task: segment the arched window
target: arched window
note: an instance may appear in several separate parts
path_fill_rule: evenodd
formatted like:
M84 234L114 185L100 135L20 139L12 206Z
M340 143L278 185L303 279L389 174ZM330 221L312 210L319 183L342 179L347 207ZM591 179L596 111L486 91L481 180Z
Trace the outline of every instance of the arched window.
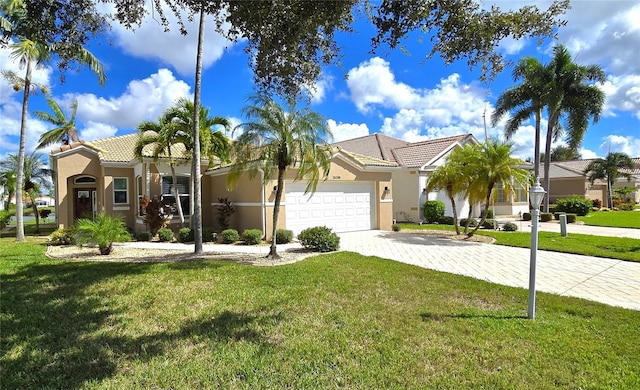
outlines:
M80 176L74 179L74 184L94 184L96 183L96 179L94 177L88 176Z

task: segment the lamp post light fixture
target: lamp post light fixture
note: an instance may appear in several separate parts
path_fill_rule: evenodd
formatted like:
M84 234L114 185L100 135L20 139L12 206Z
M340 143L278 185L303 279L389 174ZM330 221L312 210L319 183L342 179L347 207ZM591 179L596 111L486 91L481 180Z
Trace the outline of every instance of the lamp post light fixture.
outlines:
M531 244L530 249L530 265L529 288L528 311L528 319L535 319L535 305L536 293L535 288L536 268L538 244L538 227L540 206L546 192L541 186L537 176L534 186L529 189L529 200L532 207L533 207L532 214Z

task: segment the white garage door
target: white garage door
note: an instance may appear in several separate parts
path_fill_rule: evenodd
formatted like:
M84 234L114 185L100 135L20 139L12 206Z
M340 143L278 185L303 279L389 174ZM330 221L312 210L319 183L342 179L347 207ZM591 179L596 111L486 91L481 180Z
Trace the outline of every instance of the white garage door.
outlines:
M343 232L365 230L370 230L374 224L373 219L375 214L372 208L374 204L374 183L319 183L315 194L304 194L306 183L286 183L286 227L296 235L305 228L319 226L327 226L335 232Z

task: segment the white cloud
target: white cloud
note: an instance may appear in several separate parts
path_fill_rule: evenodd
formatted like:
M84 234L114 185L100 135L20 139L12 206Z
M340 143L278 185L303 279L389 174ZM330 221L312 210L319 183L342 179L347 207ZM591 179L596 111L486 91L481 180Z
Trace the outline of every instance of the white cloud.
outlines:
M166 33L159 22L150 17L145 18L141 25L134 30L127 29L118 24L114 25L113 30L116 42L125 52L135 57L156 59L171 66L182 75L194 75L197 49L198 29L198 17L192 22L187 21L187 12L181 12L188 33L186 36L181 34L175 17L169 9L165 14L170 22L170 31ZM215 32L215 23L212 17L206 19L203 56L203 68L205 69L221 58L225 51L235 44Z
M139 123L145 120L156 120L164 110L174 104L177 99L191 96L190 87L186 82L176 79L171 71L167 69L162 69L142 80L132 80L123 94L117 97L106 98L97 96L93 94L84 94L64 96L68 99L77 98L78 102L78 117L80 121L85 122L91 121L95 126L99 124L117 128L136 128Z
M636 75L610 76L602 88L607 97L604 113L610 116L615 116L615 111L627 111L633 114L636 118L640 119L640 74Z
M606 156L610 152L619 152L624 153L632 157L640 157L640 138L637 138L630 136L610 135L603 138L603 141L600 146L601 155Z
M390 108L401 108L415 105L419 98L418 92L406 84L396 82L395 77L391 70L388 62L378 57L375 57L362 63L356 68L351 69L348 73L347 85L348 85L352 99L359 111L364 112L368 112L371 106L376 104Z
M583 159L594 159L598 157L597 153L588 149L580 149L580 154Z
M95 123L92 121L88 121L83 129L79 131L79 138L86 141L91 141L97 139L108 138L116 135L118 128L102 123Z
M366 124L362 123L361 124L343 123L342 122L338 123L334 120L330 119L326 122L328 122L329 128L333 134L333 141L336 142L368 135L369 134L369 130Z

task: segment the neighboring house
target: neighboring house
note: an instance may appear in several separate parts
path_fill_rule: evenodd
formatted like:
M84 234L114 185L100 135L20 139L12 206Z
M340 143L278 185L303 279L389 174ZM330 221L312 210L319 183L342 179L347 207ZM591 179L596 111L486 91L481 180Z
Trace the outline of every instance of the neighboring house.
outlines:
M558 199L565 198L574 195L582 196L589 199L599 199L605 206L608 192L606 180L597 180L592 184L588 181L587 176L584 171L588 165L594 159L585 159L581 160L575 160L550 163L550 173L551 185L549 197L552 204ZM632 159L636 165L636 169L630 172L633 176L630 182L624 177L618 179L613 185L613 189L626 186L638 188L635 194L632 194L636 203L640 201L640 157ZM544 169L541 164L540 172L543 177ZM541 183L544 183L544 178L541 178Z
M466 134L443 138L411 143L381 134L374 134L340 142L332 144L340 148L397 164L398 168L393 170L393 184L395 190L393 196L393 217L398 221L418 222L423 219L420 211L424 203L428 200L442 200L446 206L445 215L453 215L451 204L444 191L426 193L426 184L430 174L439 166L445 163L447 156L455 149L467 144L474 144L478 142L472 134ZM498 188L496 199L493 207L497 215L511 215L529 211L526 189L519 188L515 193L508 197ZM467 200L459 197L456 201L457 205L458 217L464 217L468 215L470 206ZM480 205L473 205L472 216L479 216L481 212Z
M174 210L175 200L172 194L172 178L169 165L164 158L154 163L149 149L145 148L142 162L134 156L134 148L139 134L131 134L87 142L83 141L52 150L50 158L55 177L56 220L60 227L71 226L76 219L102 212L122 215L128 227L137 232L146 230L138 203L143 196L162 199L168 212ZM337 232L372 229L390 230L392 222L392 170L396 167L396 163L335 148L327 181L319 183L315 195L304 194L306 182L293 182L294 172L289 172L281 205L278 227L290 229L296 234L308 227L325 225ZM260 176L250 180L248 175L242 177L234 189L226 190L229 167L209 166L209 161L202 160L202 209L204 226L218 229L216 208L219 198L228 198L234 205L236 210L231 219L231 227L241 232L246 229L255 228L267 233L271 231L276 180L263 186ZM185 226L189 225L190 207L190 163L186 159L183 164L176 166L178 187L185 217ZM184 149L179 144L172 151L173 156L181 156ZM177 215L173 215L171 228L179 228Z

